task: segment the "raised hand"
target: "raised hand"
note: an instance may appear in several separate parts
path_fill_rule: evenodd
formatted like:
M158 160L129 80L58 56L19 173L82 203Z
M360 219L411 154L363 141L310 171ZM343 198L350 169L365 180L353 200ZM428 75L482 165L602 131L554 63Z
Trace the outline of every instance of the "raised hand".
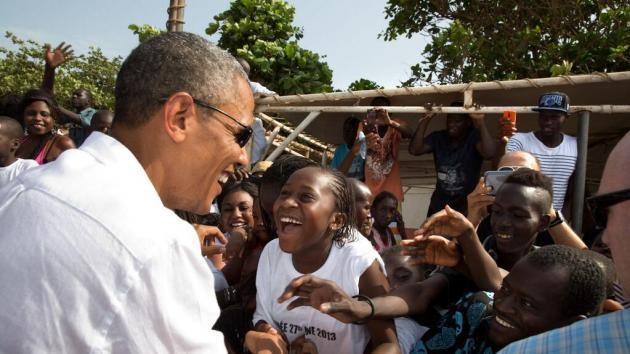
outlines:
M286 341L283 338L272 326L265 322L259 322L252 331L247 332L245 340L245 346L251 353L268 354L288 354L288 350Z
M455 267L461 260L461 254L456 242L445 238L441 236L433 235L429 236L419 235L410 240L402 240L401 244L404 248L401 254L412 256L411 263L416 265L429 264L451 267Z
M352 298L341 289L338 285L331 281L321 279L311 275L304 275L291 281L278 299L278 303L282 303L297 295L298 298L288 305L289 310L302 306L310 306L323 313L327 314L340 321L346 323L350 323L362 320L368 318L371 313L371 309L370 305L363 301L358 301Z
M318 354L317 348L314 342L308 339L303 335L294 340L290 345L289 354Z
M458 237L468 232L474 232L474 227L470 221L462 214L452 209L447 205L444 210L438 212L429 217L414 234L418 236L422 235L427 236L436 235L452 237Z
M476 113L470 113L469 115L476 128L485 123L484 122L485 114L483 113L478 112Z
M221 254L225 252L225 248L224 246L227 242L227 240L221 231L217 227L198 224L193 224L194 229L197 233L200 244L202 250L202 254L209 257L214 255ZM215 240L219 240L220 244L216 244Z
M54 50L51 50L51 45L46 43L45 48L45 61L48 66L54 69L63 64L67 61L71 59L74 53L72 49L71 45L65 45L65 42L61 42Z
M476 227L480 224L481 220L488 215L487 210L487 206L494 204L495 197L488 194L492 191L490 188L485 186L485 181L482 176L476 187L467 197L467 208L468 212L467 219Z
M385 108L381 107L376 107L374 110L376 114L376 124L379 125L385 126L389 126L392 124L392 120L389 115L387 110Z

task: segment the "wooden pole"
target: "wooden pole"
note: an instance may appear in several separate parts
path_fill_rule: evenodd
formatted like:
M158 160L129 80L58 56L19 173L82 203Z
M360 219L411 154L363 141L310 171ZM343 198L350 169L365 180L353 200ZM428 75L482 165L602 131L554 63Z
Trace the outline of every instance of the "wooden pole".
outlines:
M184 17L184 9L186 5L186 0L170 0L170 5L167 11L168 15L167 28L168 32L179 32L183 31Z
M326 112L331 113L365 113L373 106L273 106L267 105L256 107L257 112L296 113L318 112L322 113ZM521 114L536 113L532 109L538 106L512 106L469 108L448 106L450 107L432 107L431 112L438 113L452 113L456 114L461 113L502 113L507 110L514 111ZM594 113L612 114L615 113L630 113L630 105L593 105L591 106L571 106L569 110L573 113L581 111L588 111ZM430 111L427 108L420 106L388 106L387 111L391 113L426 113Z
M320 112L310 112L308 115L294 130L267 158L268 161L273 161L282 153L283 149L287 147L291 141L293 141L313 120L319 116Z
M296 103L304 103L322 101L330 101L369 98L380 96L390 97L404 95L442 94L451 93L460 93L469 90L477 91L490 90L504 90L524 88L555 86L567 86L597 83L607 83L630 80L630 70L625 72L607 73L598 73L583 75L563 76L548 78L528 79L505 81L497 81L474 83L476 82L458 84L434 85L415 87L407 87L387 89L352 91L333 93L324 93L300 95L280 96L273 96L262 98L257 100L257 104L264 105L272 105Z
M263 113L259 113L258 116L263 120L268 123L280 128L290 134L294 131L294 129L277 121L271 117ZM320 149L328 149L328 146L314 139L301 135L300 139Z

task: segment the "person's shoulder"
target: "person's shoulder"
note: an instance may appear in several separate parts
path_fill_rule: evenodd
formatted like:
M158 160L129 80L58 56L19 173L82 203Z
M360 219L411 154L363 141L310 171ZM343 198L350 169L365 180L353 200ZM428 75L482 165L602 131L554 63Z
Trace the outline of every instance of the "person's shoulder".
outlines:
M65 150L69 149L77 147L76 146L76 145L72 139L69 136L65 135L58 135L56 140L55 141L55 146L61 150Z
M24 159L18 158L16 162L21 170L29 169L35 167L39 166L39 165L35 160L29 159Z
M575 147L577 150L577 138L573 136L567 134L563 134L563 144L570 145L568 146Z

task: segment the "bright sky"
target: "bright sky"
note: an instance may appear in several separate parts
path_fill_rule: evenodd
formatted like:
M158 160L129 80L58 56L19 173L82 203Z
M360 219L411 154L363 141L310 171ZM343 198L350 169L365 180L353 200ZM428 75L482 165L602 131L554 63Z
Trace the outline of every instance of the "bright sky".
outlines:
M333 71L333 86L338 89L346 89L351 82L362 77L375 81L385 87L395 87L410 76L409 67L420 61L420 54L427 42L426 38L419 36L409 39L403 38L390 43L376 37L388 26L384 16L385 0L287 0L297 8L294 24L304 29L304 38L299 42L301 46L326 56L326 60ZM57 44L63 40L73 45L76 53L85 53L90 46L100 47L107 56L126 56L137 44L137 38L127 27L130 23L151 25L164 28L167 17L168 0L109 0L105 1L71 0L58 1L42 0L21 0L4 3L0 15L0 31L12 31L21 38ZM205 29L213 16L229 8L229 0L187 0L184 30L205 36ZM6 46L9 42L2 36L0 45ZM209 40L217 41L216 35Z

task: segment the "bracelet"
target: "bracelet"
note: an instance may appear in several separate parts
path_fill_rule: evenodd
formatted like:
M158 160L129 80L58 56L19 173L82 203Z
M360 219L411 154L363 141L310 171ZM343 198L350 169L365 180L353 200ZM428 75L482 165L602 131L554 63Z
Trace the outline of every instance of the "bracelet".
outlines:
M366 318L362 320L358 321L354 321L353 324L357 324L359 325L367 323L368 321L374 317L375 313L375 307L372 301L369 297L364 295L359 294L357 295L352 296L353 299L358 299L359 301L363 301L367 302L370 306L371 307L371 311L370 315Z

